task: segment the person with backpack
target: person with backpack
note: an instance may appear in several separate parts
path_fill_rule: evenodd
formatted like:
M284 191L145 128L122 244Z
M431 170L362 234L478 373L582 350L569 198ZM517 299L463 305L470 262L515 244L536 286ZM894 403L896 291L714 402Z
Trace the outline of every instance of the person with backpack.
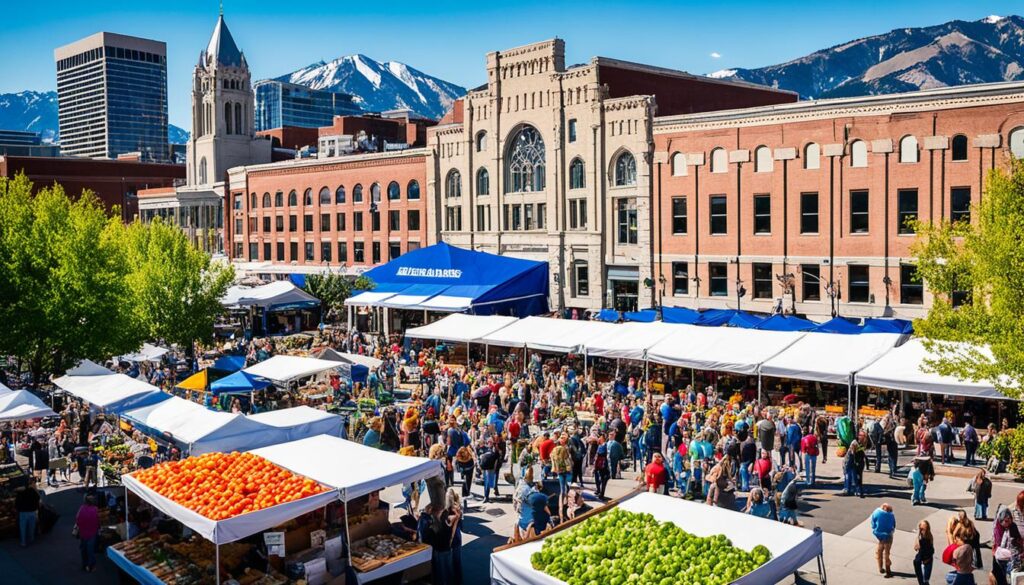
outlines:
M476 456L483 474L484 484L484 503L490 503L490 494L492 489L497 491L497 474L500 460L497 452L494 447L492 440L488 439L484 446L483 445Z
M608 452L608 448L606 444L600 444L597 448L593 466L594 467L595 489L596 494L599 498L604 499L606 487L610 477Z
M967 418L962 433L962 438L965 449L965 457L964 466L971 466L976 465L975 454L980 444L980 439L977 430L973 426L970 418Z
M943 464L955 461L952 449L952 445L954 438L954 434L952 426L948 418L944 417L936 429L938 442L940 447L941 461Z
M992 482L987 476L986 470L981 468L968 486L968 492L973 493L975 504L974 520L987 520L987 513L988 503L992 493Z
M875 455L875 473L880 473L882 464L883 434L883 427L881 422L877 418L868 425L868 436Z
M583 469L587 450L582 438L580 436L580 430L576 429L570 436L568 445L572 462L571 483L583 486Z

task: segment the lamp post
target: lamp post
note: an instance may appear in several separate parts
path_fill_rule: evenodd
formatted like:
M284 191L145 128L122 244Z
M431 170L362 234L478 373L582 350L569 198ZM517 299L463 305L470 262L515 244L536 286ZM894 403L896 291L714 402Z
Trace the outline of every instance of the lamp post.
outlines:
M735 281L736 286L737 306L737 311L741 311L741 299L745 296L746 290L744 286L742 280L737 278L736 283Z
M840 297L840 285L839 281L830 281L826 284L820 277L804 272L799 264L796 271L801 272L803 278L813 279L818 285L825 284L825 294L830 298L831 312L831 317L837 317L836 299ZM787 274L786 276L793 276L793 284L795 289L795 275ZM795 290L794 292L794 307L795 305Z

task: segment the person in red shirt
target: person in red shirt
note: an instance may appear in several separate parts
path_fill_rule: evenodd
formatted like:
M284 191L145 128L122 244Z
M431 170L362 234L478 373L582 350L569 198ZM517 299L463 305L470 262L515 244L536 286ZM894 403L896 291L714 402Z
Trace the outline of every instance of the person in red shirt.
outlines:
M649 492L664 494L664 489L667 482L667 471L664 464L664 460L661 453L654 453L652 462L648 464L645 470L644 480L647 486Z
M804 466L805 482L809 485L814 485L816 478L816 461L819 454L819 444L817 436L809 431L808 427L803 428L804 435L801 441L801 452L804 456Z
M599 416L603 416L604 412L604 400L603 396L600 391L595 391L593 399L594 409L595 415Z
M538 448L538 452L542 467L542 477L546 478L550 476L551 472L551 453L557 444L550 437L550 433L546 432L543 435L543 439Z
M521 434L523 413L517 410L509 420L506 426L506 430L508 435L509 444L512 450L511 462L518 462L520 453L520 448L519 437Z
M753 463L753 473L759 480L760 486L767 491L771 491L772 460L768 451L761 448L761 456Z

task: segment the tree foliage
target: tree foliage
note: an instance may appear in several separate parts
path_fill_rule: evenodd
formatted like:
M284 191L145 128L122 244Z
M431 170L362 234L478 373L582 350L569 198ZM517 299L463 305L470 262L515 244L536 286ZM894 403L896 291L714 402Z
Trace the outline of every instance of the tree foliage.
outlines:
M371 290L376 286L368 277L361 275L354 279L335 273L328 273L324 274L312 274L306 277L305 291L322 301L325 314L341 315L344 311L344 302L357 291Z
M981 202L971 208L972 222L917 224L918 237L912 250L918 259L918 272L935 295L933 305L927 317L915 322L915 329L940 356L931 366L939 373L993 382L1005 392L1019 396L1024 385L1024 346L1020 341L1024 336L1024 192L1024 164L1013 160L1009 171L994 170L988 174ZM939 341L965 342L991 351L965 349L964 344L944 344ZM969 301L954 307L954 295L965 298Z

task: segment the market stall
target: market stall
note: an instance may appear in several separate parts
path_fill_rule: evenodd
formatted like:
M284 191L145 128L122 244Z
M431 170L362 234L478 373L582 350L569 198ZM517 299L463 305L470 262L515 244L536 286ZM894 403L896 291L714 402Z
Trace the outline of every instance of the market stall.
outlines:
M583 344L588 357L603 357L621 359L641 360L645 358L647 350L670 335L677 332L679 326L660 322L645 323L639 322L630 322L608 327L602 332L587 340Z
M52 416L58 416L55 412L38 398L27 390L19 390L0 393L0 422L23 420L27 420Z
M941 356L936 352L929 350L921 339L911 339L902 345L888 352L875 362L855 374L855 384L899 390L927 393L950 394L975 398L1008 398L996 389L995 385L989 382L964 380L939 374L927 366L927 362L936 360ZM988 349L972 347L965 344L954 344L954 351L965 352L977 351L984 355Z
M65 391L87 402L97 409L114 414L118 414L127 410L157 403L170 397L158 388L143 381L118 373L113 372L88 360L83 360L77 367L68 371L65 375L55 379L53 383Z
M733 585L749 585L780 582L807 563L823 555L822 532L809 530L774 521L681 499L648 493L641 493L621 502L617 507L630 512L651 514L657 520L671 523L696 536L724 535L738 548L748 551L759 545L766 547L771 553L771 559L753 571L732 581ZM558 534L561 530L554 530L542 538L496 552L491 555L491 583L502 585L564 585L564 582L534 568L530 556L542 549L545 540ZM823 570L823 564L819 561L819 570Z
M247 368L242 371L254 376L265 378L277 382L284 383L307 377L338 368L338 362L307 357L287 355L277 355Z
M341 416L306 406L299 406L291 408L271 411L250 415L247 419L284 431L289 442L308 437L314 437L318 435L327 435L340 438L342 430L342 421Z
M429 324L407 330L404 336L408 338L437 340L461 343L477 342L481 338L512 324L519 320L514 317L491 315L485 316L467 315L455 313Z
M647 360L673 366L743 374L755 374L760 364L783 351L802 337L805 333L722 327L711 327L678 324L669 326L675 330L647 351Z
M271 386L273 382L255 375L250 374L244 371L239 371L217 380L209 386L210 390L214 395L227 394L250 394L254 392Z
M503 328L484 336L476 341L490 345L508 347L524 347L540 351L555 353L571 353L576 351L587 341L614 329L615 325L597 321L569 320L534 316L519 320Z
M165 355L171 350L148 343L144 343L142 347L139 351L116 358L117 361L137 362L160 362L164 355Z

